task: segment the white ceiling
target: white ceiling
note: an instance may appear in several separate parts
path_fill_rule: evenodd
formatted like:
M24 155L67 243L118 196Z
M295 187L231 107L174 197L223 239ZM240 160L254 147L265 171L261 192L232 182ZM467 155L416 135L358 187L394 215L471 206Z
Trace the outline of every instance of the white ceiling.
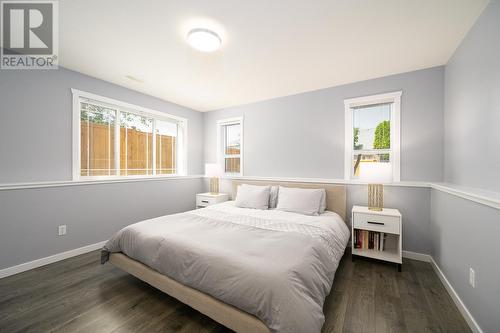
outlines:
M228 0L137 1L111 0L61 0L60 5L60 65L67 68L108 81L200 111L206 111L378 77L445 64L489 0L250 0L246 1ZM217 32L223 40L222 48L214 53L202 53L189 47L185 38L188 31L195 27L210 28ZM125 76L131 76L144 81L131 80Z

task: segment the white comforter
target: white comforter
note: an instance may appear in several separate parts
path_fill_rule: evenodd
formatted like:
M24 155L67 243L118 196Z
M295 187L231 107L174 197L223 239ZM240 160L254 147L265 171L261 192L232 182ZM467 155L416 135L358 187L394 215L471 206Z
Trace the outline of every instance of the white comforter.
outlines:
M258 317L274 332L320 332L324 322L323 303L331 288L335 272L349 239L349 230L339 215L328 211L319 216L308 216L274 210L257 210L235 207L232 201L198 210L146 220L129 226L121 230L108 241L103 250L110 252L121 252L174 279L181 283L213 296L222 301Z

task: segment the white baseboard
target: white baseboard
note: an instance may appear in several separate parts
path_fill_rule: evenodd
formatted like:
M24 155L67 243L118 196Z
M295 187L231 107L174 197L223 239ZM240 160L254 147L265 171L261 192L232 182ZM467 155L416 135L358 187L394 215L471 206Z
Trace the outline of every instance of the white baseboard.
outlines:
M436 273L445 287L447 291L451 297L461 313L471 329L475 333L484 333L480 327L471 314L450 283L440 268L432 257L430 262Z
M403 257L420 261L429 262L445 287L445 288L471 329L475 333L484 333L480 327L466 307L444 274L431 255L418 253L409 251L403 251Z
M93 244L67 251L43 258L21 264L3 269L0 270L0 278L2 278L23 272L29 270L43 266L72 257L82 254L97 250L103 247L106 242L107 241L103 241L98 243Z

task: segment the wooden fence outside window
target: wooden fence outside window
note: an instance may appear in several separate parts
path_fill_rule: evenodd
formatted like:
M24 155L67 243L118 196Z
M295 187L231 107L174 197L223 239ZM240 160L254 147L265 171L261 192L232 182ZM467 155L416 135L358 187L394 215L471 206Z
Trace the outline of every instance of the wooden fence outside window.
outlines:
M118 175L118 170L115 169L114 129L114 125L99 124L81 121L81 176ZM120 175L150 175L153 173L152 134L129 128L120 127ZM176 174L176 137L156 134L156 174Z

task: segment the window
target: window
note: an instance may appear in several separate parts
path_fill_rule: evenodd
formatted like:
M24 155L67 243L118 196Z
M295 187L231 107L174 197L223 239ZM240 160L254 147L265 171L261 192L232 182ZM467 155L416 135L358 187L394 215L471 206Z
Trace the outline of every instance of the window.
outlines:
M218 160L226 174L241 175L243 174L243 165L242 161L243 151L243 118L232 118L218 121Z
M400 181L400 106L401 92L390 93L345 100L346 137L345 146L345 180L358 179L366 173L374 163L384 163L389 166L387 169L391 170L393 181Z
M73 178L132 176L178 175L185 174L185 143L187 120L177 117L88 93L72 90L74 107L73 140Z

